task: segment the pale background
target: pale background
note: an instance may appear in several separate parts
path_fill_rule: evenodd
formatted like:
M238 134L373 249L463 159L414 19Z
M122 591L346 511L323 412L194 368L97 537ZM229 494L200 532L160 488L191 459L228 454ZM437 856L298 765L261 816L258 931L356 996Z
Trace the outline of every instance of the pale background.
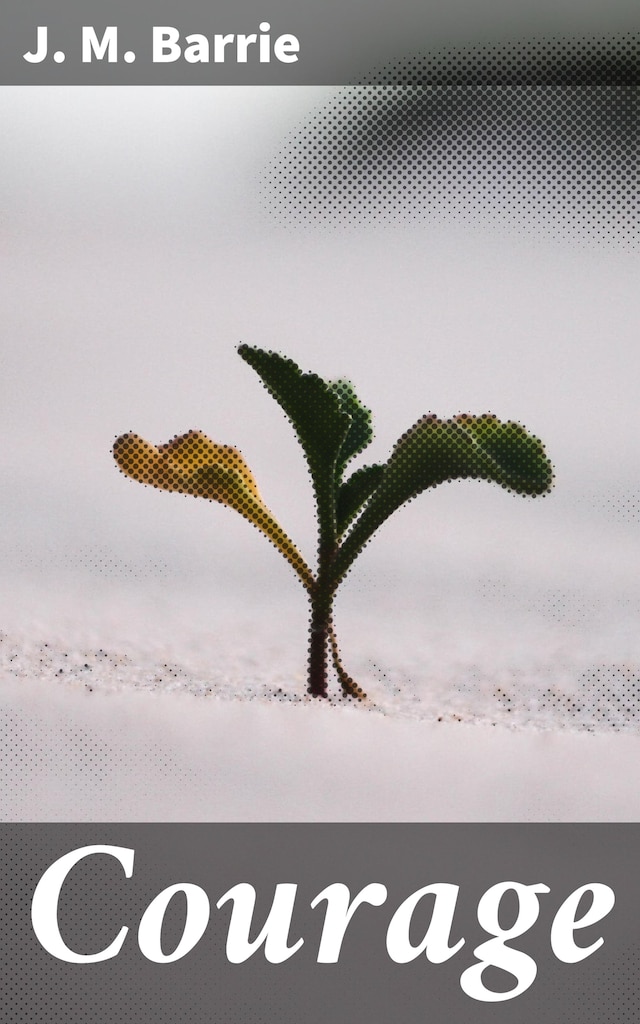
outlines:
M4 154L0 164L2 359L2 691L6 817L281 819L634 818L638 812L640 461L637 431L639 289L637 250L527 233L508 212L499 227L422 223L411 229L286 229L271 219L262 194L264 171L289 135L340 91L326 88L2 89L0 107ZM235 349L240 341L279 351L327 377L349 377L373 412L377 436L368 458L383 460L395 439L424 412L490 411L522 422L545 441L556 468L555 492L527 502L480 483L453 484L424 495L395 515L357 563L338 600L337 623L346 664L375 702L373 709L307 706L303 700L306 635L305 597L287 566L250 526L228 509L147 489L121 478L109 454L115 436L132 429L158 444L194 426L242 450L269 505L310 560L313 556L313 508L304 463L290 428ZM327 779L314 791L306 776Z

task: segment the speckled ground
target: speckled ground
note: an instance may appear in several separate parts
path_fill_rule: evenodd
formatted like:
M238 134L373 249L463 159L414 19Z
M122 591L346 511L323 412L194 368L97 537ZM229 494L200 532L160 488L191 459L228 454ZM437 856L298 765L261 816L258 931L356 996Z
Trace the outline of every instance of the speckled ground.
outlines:
M460 609L452 620L444 600L426 628L413 601L368 599L366 616L348 593L340 614L349 668L370 693L368 706L311 700L304 694L305 608L295 591L273 591L268 602L210 588L192 592L150 587L59 585L54 595L23 581L13 581L0 646L2 818L24 820L635 820L640 814L640 740L636 660L631 631L618 630L616 659L602 660L604 637L526 616L526 625L512 609L506 621Z

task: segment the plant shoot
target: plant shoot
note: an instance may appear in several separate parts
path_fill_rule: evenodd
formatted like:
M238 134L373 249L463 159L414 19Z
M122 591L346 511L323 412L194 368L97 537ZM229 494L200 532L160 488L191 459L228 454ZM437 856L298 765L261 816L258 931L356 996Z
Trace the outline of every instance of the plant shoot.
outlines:
M373 437L371 412L360 401L349 381L326 382L314 373L305 373L289 358L242 344L237 352L253 368L290 421L305 455L314 491L318 531L318 551L314 572L265 504L250 469L238 449L214 443L196 429L157 447L133 433L123 434L114 444L113 453L121 472L142 483L223 503L236 510L260 530L292 566L307 594L310 607L308 673L308 693L316 697L328 697L328 665L332 664L345 697L363 700L367 696L342 666L333 623L333 604L338 588L356 559L378 528L400 507L425 490L447 481L470 478L486 480L523 496L545 495L552 487L553 471L541 442L516 422L501 422L492 414L460 414L444 421L431 413L422 417L398 439L386 463L364 466L349 473L349 463L369 445Z

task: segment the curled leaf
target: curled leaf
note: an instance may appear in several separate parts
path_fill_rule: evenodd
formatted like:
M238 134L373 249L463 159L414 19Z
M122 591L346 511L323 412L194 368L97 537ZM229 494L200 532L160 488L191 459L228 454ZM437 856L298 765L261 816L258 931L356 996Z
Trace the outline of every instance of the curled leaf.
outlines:
M305 373L291 360L273 352L269 352L243 344L238 349L239 354L258 374L268 391L281 407L292 424L307 460L315 492L321 541L329 549L333 547L336 537L336 514L337 468L340 455L351 424L351 417L343 408L340 398L331 385L315 374Z
M446 481L473 478L496 483L508 490L524 496L545 495L552 487L553 469L541 442L517 422L501 422L493 413L477 416L463 414L444 421L433 414L425 415L398 439L385 466L382 478L345 541L336 559L336 572L342 575L378 527L399 507L423 491Z
M262 500L254 477L241 453L233 447L214 443L200 431L193 430L159 446L154 446L136 434L127 433L117 439L113 447L114 458L123 473L139 482L161 489L201 497L224 504L234 509L266 535L292 566L308 589L313 583L312 575L304 560Z
M373 436L372 415L371 410L364 406L358 397L352 384L347 380L341 379L330 383L330 389L338 398L342 411L350 417L349 427L339 453L336 469L336 478L339 483L347 463L356 455L360 453L371 443Z
M338 532L340 537L367 500L368 500L379 485L384 475L384 469L382 465L375 464L357 469L349 479L342 484L338 493L337 508L337 520Z

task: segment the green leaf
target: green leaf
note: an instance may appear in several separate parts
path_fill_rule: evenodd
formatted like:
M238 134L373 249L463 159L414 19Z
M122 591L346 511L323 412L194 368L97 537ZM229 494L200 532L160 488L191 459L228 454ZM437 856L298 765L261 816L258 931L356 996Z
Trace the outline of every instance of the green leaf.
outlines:
M338 495L337 506L337 518L338 534L342 535L349 524L357 513L371 496L379 485L384 473L384 467L378 464L363 467L352 474L350 478L341 485Z
M378 527L400 506L426 489L454 479L476 478L490 481L518 494L533 496L547 493L552 486L553 470L540 441L531 435L519 424L512 422L503 423L490 413L477 417L465 414L446 421L431 415L423 417L398 440L385 467L382 481L346 539L336 561L336 575L343 574Z
M277 354L241 344L237 352L257 372L269 392L280 405L293 425L308 462L316 497L321 543L330 548L336 541L336 501L337 483L336 468L350 425L350 416L343 410L340 400L329 384L315 374L305 373L291 360Z
M342 410L348 414L351 420L347 434L339 454L336 470L337 479L340 480L347 464L352 458L363 451L373 440L372 412L361 403L351 383L346 380L338 380L330 383L330 388L338 397Z

